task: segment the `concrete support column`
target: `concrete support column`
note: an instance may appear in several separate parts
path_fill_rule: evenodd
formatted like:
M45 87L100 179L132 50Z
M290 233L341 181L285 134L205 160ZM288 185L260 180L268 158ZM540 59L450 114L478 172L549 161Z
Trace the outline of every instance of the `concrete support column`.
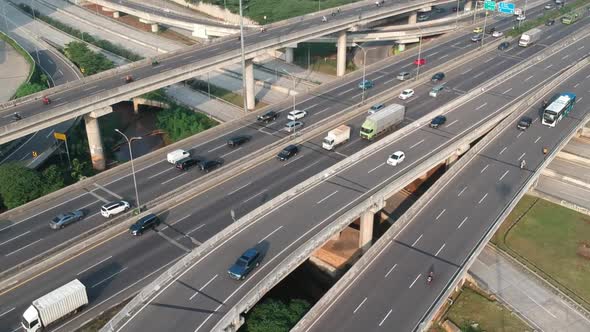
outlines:
M346 31L344 30L339 32L337 43L337 76L342 76L345 74L346 68Z
M151 23L151 30L153 33L157 33L159 30L159 25L157 23L153 23L152 25Z
M290 64L293 63L294 59L294 48L290 47L286 47L285 52L285 61Z
M332 236L331 239L331 240L336 241L340 240L341 234L341 232L338 232Z
M105 158L98 120L98 117L94 117L90 114L86 114L84 117L91 158L93 168L96 170L101 171L105 169L106 165Z
M139 108L140 102L139 98L134 98L132 99L133 103L133 109L135 115L139 114Z
M364 251L368 250L372 242L373 232L374 217L374 213L370 210L362 213L360 217L360 226L359 243L359 247Z
M417 22L417 12L413 12L409 15L408 20L408 24L416 24Z
M247 108L249 110L253 110L255 107L255 93L254 70L253 63L252 59L247 59L245 65L245 69L244 78L246 81L246 89L245 94L246 92Z
M464 6L464 11L471 11L472 9L472 1L468 0L468 2L467 0Z
M120 16L120 15L119 11L115 11L111 14L113 14L113 18L119 18Z

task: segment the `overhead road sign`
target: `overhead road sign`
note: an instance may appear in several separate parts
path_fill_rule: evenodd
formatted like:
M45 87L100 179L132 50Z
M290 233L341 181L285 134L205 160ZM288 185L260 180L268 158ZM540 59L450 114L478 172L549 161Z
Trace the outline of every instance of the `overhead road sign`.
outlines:
M490 11L494 11L496 7L496 2L491 0L486 0L484 3L484 9Z
M498 10L500 13L511 14L511 15L514 14L515 8L515 4L513 3L503 2L499 2L498 5Z

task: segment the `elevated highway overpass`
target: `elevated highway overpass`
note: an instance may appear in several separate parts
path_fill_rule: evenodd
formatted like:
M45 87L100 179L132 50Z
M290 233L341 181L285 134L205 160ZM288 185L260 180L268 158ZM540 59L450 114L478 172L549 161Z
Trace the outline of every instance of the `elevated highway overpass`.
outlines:
M202 183L218 178L231 179L184 202L176 200L179 205L160 213L166 224L157 234L147 234L138 241L128 241L125 223L94 247L74 247L75 256L59 260L58 266L21 279L28 281L0 295L0 312L11 311L0 318L0 326L12 326L19 321L18 316L31 300L77 277L89 287L91 305L81 314L68 323L71 328L133 293L155 277L159 271L187 253L182 248L194 248L193 238L202 243L231 223L230 209L235 207L238 217L250 211L313 174L339 161L344 156L323 152L317 149L324 132L303 147L300 157L284 166L269 160L234 178L227 171L201 178L196 171L177 175L163 160L167 151L159 151L136 161L141 202L164 200L167 193L186 184L186 188L196 188ZM52 198L2 216L1 248L5 258L2 262L5 271L19 262L41 255L49 248L57 248L82 234L102 225L110 225L95 214L102 203L96 196L112 200L116 199L99 187L127 198L134 196L129 166L125 165L101 174ZM250 161L258 149L285 136L281 130L283 121L262 128L253 124L253 115L241 121L225 125L169 147L191 149L194 154L203 154L208 158L223 156L233 174L237 167ZM487 52L476 54L478 58L486 57L488 62L498 55L503 59L495 65L473 62L459 63L462 69L447 73L449 91L435 99L427 97L428 84L417 90L422 97L409 101L409 118L418 118L474 86L544 48L538 46L524 50L514 49L504 55ZM361 73L354 73L340 82L323 86L309 95L297 99L299 109L307 109L310 114L305 120L306 126L358 104L360 100L360 92L356 87ZM430 60L425 70L440 71L435 66L457 58L465 59L465 52L475 47L467 36L458 32L424 45L422 52ZM393 87L398 90L405 88L394 77L411 64L414 50L409 50L407 54L367 67L367 77L375 81L377 85L368 92L367 98L384 94ZM57 233L49 232L45 221L60 212L85 207L91 214L85 221ZM234 133L244 132L255 135L250 144L237 151L223 147L225 140ZM554 34L544 42L550 44L571 33L576 27L556 25ZM367 146L356 138L339 153L349 155ZM292 108L290 101L272 108L284 114ZM357 129L365 116L359 114L352 123ZM467 69L485 74L476 76L464 73ZM418 82L428 81L430 76L426 73ZM279 149L287 143L279 143L270 149ZM500 22L499 29L511 23Z
M492 128L504 117L510 114L521 97L544 86L578 59L586 55L585 49L589 44L587 28L579 35L560 39L560 43L522 63L513 72L505 73L472 91L457 101L438 109L435 113L446 112L450 126L444 131L427 129L431 114L327 170L304 182L241 219L189 254L140 293L103 331L133 331L148 328L183 330L216 330L228 327L235 328L241 324L240 314L250 309L261 296L310 255L316 248L357 218L361 216L361 234L369 231L373 213L381 208L385 197L395 192L436 165L465 150L465 146ZM237 283L225 276L227 268L243 250L261 244L265 255L262 265L243 282ZM406 151L406 163L394 170L385 164L388 155L398 149Z
M158 57L159 65L153 65L150 59L127 65L13 101L0 105L0 144L78 116L84 116L93 164L96 169L104 169L104 155L97 118L113 110L109 106L153 90L238 62L241 57L240 47L232 37L219 40L204 47L193 47ZM246 83L247 109L254 109L254 101L253 63L250 59L269 50L283 47L327 34L340 32L340 39L338 73L344 75L346 31L357 25L417 10L429 6L453 2L449 0L413 1L408 0L401 2L388 2L377 8L371 0L343 6L340 14L326 22L321 21L322 12L315 13L284 21L268 26L267 32L250 32L245 35L245 56L247 60L245 73ZM8 115L14 112L20 113L24 118L17 122L11 122ZM42 105L41 98L47 94L53 102L49 105ZM127 85L123 78L129 74L135 80Z

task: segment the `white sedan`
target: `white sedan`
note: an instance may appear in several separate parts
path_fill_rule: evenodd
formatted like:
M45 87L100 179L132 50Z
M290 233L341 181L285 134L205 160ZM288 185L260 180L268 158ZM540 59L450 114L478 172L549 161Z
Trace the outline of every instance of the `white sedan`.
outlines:
M403 90L401 94L399 95L399 99L405 100L413 96L415 92L414 91L413 89L405 89L407 90Z
M396 166L405 160L405 156L404 152L400 151L396 151L388 158L387 163L387 164L392 166Z
M306 116L307 114L307 112L302 110L295 110L288 113L287 119L290 120L294 121L302 118Z
M492 34L492 36L496 38L501 37L503 36L503 32L501 31L494 31Z

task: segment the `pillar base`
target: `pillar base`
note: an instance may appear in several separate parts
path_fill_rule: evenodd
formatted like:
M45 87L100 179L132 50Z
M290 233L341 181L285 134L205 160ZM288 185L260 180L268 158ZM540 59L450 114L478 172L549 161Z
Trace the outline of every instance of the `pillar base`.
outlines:
M115 11L111 14L114 16L112 17L116 19L120 17L120 15L119 11Z
M99 122L97 117L92 116L92 114L85 114L84 118L87 135L91 158L93 168L96 170L101 171L105 170L106 164L104 150L100 132Z
M154 23L155 24L151 24L151 30L154 34L155 33L159 32L159 25Z
M247 59L245 65L245 72L242 78L246 80L246 91L243 92L246 93L247 110L255 110L255 100L254 77L253 63L252 59Z
M413 12L409 15L408 20L408 24L416 24L417 22L417 12Z
M343 76L346 72L346 31L340 31L338 36L337 45L337 75L338 77Z
M290 64L292 64L294 60L294 48L288 47L286 47L285 52L285 61Z

